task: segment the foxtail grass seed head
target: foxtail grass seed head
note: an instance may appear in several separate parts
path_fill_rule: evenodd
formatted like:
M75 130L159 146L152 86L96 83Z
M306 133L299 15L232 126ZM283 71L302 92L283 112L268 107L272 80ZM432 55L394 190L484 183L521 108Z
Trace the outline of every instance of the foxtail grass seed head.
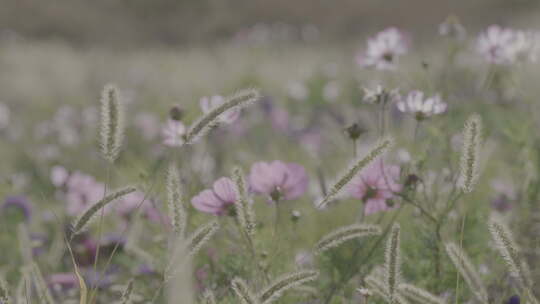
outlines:
M399 286L401 279L401 264L400 241L400 227L397 223L392 226L387 243L385 251L385 278L389 296L391 301L393 301L396 299L397 291L397 287Z
M444 300L432 294L425 290L409 284L400 284L398 289L401 294L417 303L424 304L445 304Z
M13 304L12 298L11 298L9 290L9 287L6 281L3 277L0 277L0 303L5 304Z
M336 198L350 181L364 168L366 167L376 159L384 154L388 150L392 147L393 143L393 139L388 137L381 140L372 148L368 154L363 157L356 159L348 169L337 180L333 186L329 189L327 194L321 201L316 204L319 208L324 208Z
M234 181L237 200L235 204L237 218L240 225L247 235L250 236L254 235L256 223L255 214L251 203L248 196L248 189L243 172L239 167L235 167L233 171L233 181Z
M371 291L376 295L380 297L386 301L387 303L391 303L390 296L389 298L388 292L388 288L386 284L379 278L375 276L370 275L364 279L365 282L370 291Z
M278 278L267 287L260 293L259 299L262 304L268 304L272 303L276 301L282 296L284 292L290 289L294 288L311 281L315 280L319 276L319 272L314 270L304 270L285 275Z
M195 231L187 241L188 253L192 256L196 255L201 248L216 234L220 227L219 222L215 220L201 227Z
M102 93L101 100L101 110L100 143L102 153L104 158L111 163L115 161L119 155L124 137L124 115L125 115L122 101L118 89L112 85L106 85Z
M21 275L17 285L16 292L16 303L19 304L30 304L27 299L31 298L31 289L32 285L30 275L30 271L28 265L27 265L20 268L20 273Z
M475 113L474 115L470 116L465 125L463 133L463 143L460 162L460 174L458 182L458 185L464 193L469 193L473 191L479 177L479 170L480 154L482 139L482 124L481 117Z
M36 263L31 263L30 268L31 276L33 280L37 295L40 303L47 304L56 304L51 294L48 286L43 276L41 271Z
M177 168L174 163L170 165L167 174L167 178L166 182L167 186L167 196L168 214L171 219L173 230L177 236L184 237L187 221L187 216L186 205L184 201L183 196L181 189L181 185L179 173Z
M502 219L496 216L492 216L489 221L489 230L498 251L504 260L512 277L518 280L522 288L531 288L533 284L529 272L524 260L521 255L520 250L514 239L512 234L507 226Z
M121 298L120 303L125 304L130 304L132 303L131 298L131 294L132 296L134 282L133 279L131 279L126 286L122 294Z
M260 303L257 298L250 289L245 281L239 278L234 278L231 283L231 286L236 295L240 301L241 304L258 304Z
M379 226L374 225L362 224L354 224L348 226L342 227L328 234L321 239L315 246L315 253L319 254L336 247L349 240L370 236L380 235L382 232Z
M229 110L234 109L240 109L249 105L261 99L261 96L258 90L254 89L245 89L227 98L225 102L210 110L198 120L194 122L185 135L185 143L192 144L196 142L213 128L218 123L220 116Z
M481 303L488 303L488 295L485 287L477 271L464 251L459 248L456 244L452 243L447 243L445 246L447 253L451 260L454 265L465 281L469 287L471 291L475 296Z
M87 229L92 220L98 213L101 209L106 207L110 203L132 192L136 191L136 188L130 186L112 193L108 195L98 202L91 206L84 212L73 222L72 227L72 238Z
M217 304L215 297L215 296L212 290L208 289L206 290L205 290L202 296L202 303L205 304Z

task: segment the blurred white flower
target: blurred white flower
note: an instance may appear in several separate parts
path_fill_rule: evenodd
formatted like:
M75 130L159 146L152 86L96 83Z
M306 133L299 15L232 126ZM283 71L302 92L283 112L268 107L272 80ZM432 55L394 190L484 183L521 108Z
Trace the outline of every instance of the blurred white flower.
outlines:
M533 62L537 61L540 48L540 38L539 33L514 30L509 28L503 28L497 25L492 25L485 31L480 34L477 41L477 50L488 62L496 64L511 64L517 61Z
M366 52L357 57L357 61L361 66L373 67L380 70L394 69L398 61L399 57L407 52L408 48L405 38L401 31L392 27L380 32L373 37L368 39Z
M314 262L314 258L313 254L308 251L301 251L296 254L295 259L295 264L300 268L309 268L313 266Z
M69 175L68 171L62 166L54 166L51 170L50 178L53 185L57 187L61 187L62 186L67 182Z
M397 103L397 107L401 112L413 114L417 120L421 120L425 119L434 115L440 114L445 112L447 108L447 104L443 102L441 98L438 94L428 98L425 98L423 92L415 90L410 92L405 98Z
M458 18L454 16L449 16L444 22L440 24L438 30L440 35L443 36L450 37L455 39L460 40L464 39L466 36L466 30L464 26L460 23Z
M225 101L224 97L217 95L209 97L202 97L200 101L200 106L202 110L205 114L224 103ZM229 123L229 124L234 122L239 118L240 114L240 109L230 109L225 112L219 116L219 121L223 123Z
M162 130L163 139L163 143L168 146L174 147L178 147L184 145L184 140L183 136L185 135L186 131L186 127L182 122L174 120L168 120L168 121Z
M412 158L409 152L405 149L401 148L396 151L398 161L403 164L409 163L412 159Z
M332 102L339 98L340 94L340 88L339 84L335 81L331 81L327 83L326 84L323 89L323 98L327 101Z
M291 82L288 86L288 94L291 98L302 101L307 99L309 95L309 92L306 86L301 82L295 81L296 82Z

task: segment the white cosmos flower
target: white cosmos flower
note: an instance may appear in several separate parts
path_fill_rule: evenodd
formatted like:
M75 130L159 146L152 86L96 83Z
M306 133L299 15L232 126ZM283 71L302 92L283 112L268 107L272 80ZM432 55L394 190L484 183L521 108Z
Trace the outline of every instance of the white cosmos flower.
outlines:
M184 145L184 140L183 136L185 135L186 131L186 127L182 122L174 120L169 120L163 128L162 131L163 139L163 143L168 146L174 147L178 147Z
M358 57L357 60L362 66L373 67L380 70L394 69L399 57L407 52L408 48L404 35L397 29L392 27L380 32L373 37L368 39L366 52Z
M444 113L447 108L447 104L443 102L441 98L438 94L428 98L425 98L424 93L420 91L415 90L408 93L406 97L402 100L397 103L397 107L401 112L413 114L417 120L422 120L431 116Z
M200 106L202 110L205 114L224 103L225 101L224 97L217 95L213 95L215 96L201 98L200 102ZM229 124L235 122L239 118L240 114L240 109L230 109L225 112L219 116L219 121L223 123L227 123Z

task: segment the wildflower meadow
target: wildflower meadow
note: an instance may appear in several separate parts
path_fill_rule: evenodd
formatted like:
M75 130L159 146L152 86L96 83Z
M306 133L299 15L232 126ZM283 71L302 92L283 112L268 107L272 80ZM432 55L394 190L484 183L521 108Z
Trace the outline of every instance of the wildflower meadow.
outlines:
M0 304L110 303L229 304L448 303L540 303L540 102L540 31L530 26L486 23L476 29L452 16L430 27L429 38L417 38L415 31L388 24L342 44L317 41L318 30L311 25L296 31L284 25L247 27L215 45L112 50L72 47L62 41L26 39L5 34L0 42L0 182Z

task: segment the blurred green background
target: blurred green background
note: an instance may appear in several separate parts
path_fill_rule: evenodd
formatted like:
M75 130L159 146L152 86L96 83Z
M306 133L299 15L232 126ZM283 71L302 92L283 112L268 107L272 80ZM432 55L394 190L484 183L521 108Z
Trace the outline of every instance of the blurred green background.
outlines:
M0 31L5 35L16 35L26 39L49 40L61 40L73 45L142 46L158 44L185 46L195 43L208 43L227 40L243 29L258 23L273 24L283 23L294 27L315 26L323 39L333 41L348 39L392 25L398 26L424 36L433 33L433 27L450 14L458 15L464 24L474 28L487 24L525 22L536 19L539 6L538 1L530 0L461 0L457 1L419 0L397 1L393 0L252 0L140 0L0 0Z

